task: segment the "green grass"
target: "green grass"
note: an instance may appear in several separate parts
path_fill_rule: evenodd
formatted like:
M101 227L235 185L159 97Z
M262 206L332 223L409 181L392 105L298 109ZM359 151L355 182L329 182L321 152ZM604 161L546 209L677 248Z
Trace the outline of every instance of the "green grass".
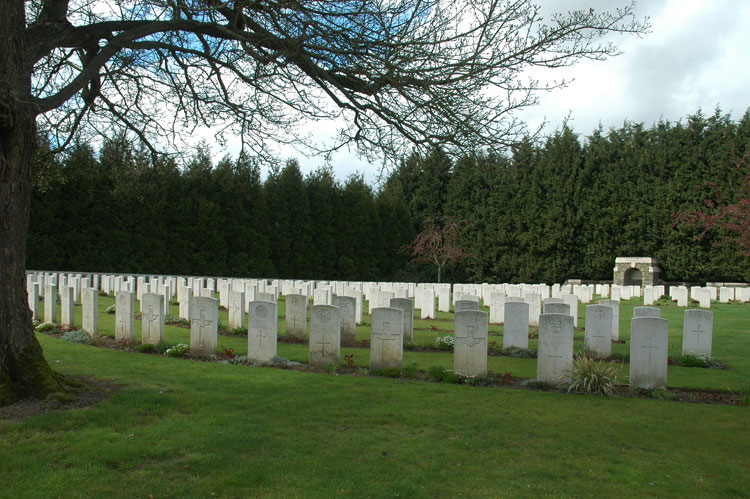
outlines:
M89 408L40 415L21 422L0 421L0 456L1 496L156 497L320 497L343 496L388 497L536 497L542 495L615 497L650 496L747 496L750 490L750 409L738 407L681 403L648 399L610 398L495 388L485 388L361 376L345 376L211 363L103 349L64 342L39 334L49 362L63 373L116 379L125 387L112 398ZM669 366L669 386L738 387L740 373L750 373L748 305L715 305L714 357L733 367L728 371ZM489 357L489 369L526 377L535 376L536 360ZM452 353L404 352L404 364L416 363L423 371L434 365L452 369ZM670 344L681 346L681 309L664 307L662 315L670 320ZM306 362L307 346L279 343L279 355ZM627 339L634 301L621 304L621 338ZM188 342L189 329L166 326L167 342ZM218 344L246 353L246 338L220 336ZM368 365L368 349L344 349L341 354L355 353L355 365ZM114 316L100 314L100 328L107 335L114 329ZM421 332L417 343L449 333ZM112 299L100 297L101 311ZM451 322L435 322L438 327L449 329ZM367 328L359 328L358 337L365 338ZM580 327L586 321L582 305Z

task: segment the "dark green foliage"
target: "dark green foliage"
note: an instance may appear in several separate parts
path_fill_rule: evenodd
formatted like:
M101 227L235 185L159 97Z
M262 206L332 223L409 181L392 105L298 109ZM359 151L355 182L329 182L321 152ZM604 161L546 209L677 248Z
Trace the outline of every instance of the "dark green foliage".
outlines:
M397 368L386 368L382 369L371 369L368 373L372 376L384 377L393 378L398 378L401 374L401 370Z
M157 349L156 345L150 344L140 344L135 347L135 350L142 353L156 353Z
M616 256L653 256L660 261L663 279L670 281L738 281L750 279L750 258L741 256L731 243L720 244L727 234L715 228L698 242L699 229L673 224L675 214L700 209L713 192L707 181L715 183L727 197L735 196L741 174L736 161L750 150L750 113L735 122L718 110L711 117L697 113L678 123L660 122L649 128L631 123L606 131L600 128L584 138L565 125L542 143L525 140L502 155L479 153L452 160L440 151L405 158L376 193L358 174L339 182L330 168L321 168L304 176L296 160L272 169L264 182L255 160L243 155L235 160L225 157L215 166L206 145L185 165L163 158L156 160L120 135L104 143L98 153L85 144L76 145L66 157L56 159L42 142L36 165L28 244L28 269L83 269L91 271L311 279L436 281L435 265L413 263L397 250L412 241L428 216L447 216L467 221L460 241L468 256L442 270L445 282L561 282L568 278L611 279Z
M512 346L502 350L502 354L506 356L517 358L537 358L537 351L533 349L525 349L518 347Z
M419 371L417 362L412 362L412 363L402 366L402 376L406 378L417 378Z

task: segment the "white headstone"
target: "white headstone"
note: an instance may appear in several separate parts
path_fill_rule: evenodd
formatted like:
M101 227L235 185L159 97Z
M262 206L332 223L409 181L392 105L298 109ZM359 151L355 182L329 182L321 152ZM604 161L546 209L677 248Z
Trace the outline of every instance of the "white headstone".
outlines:
M587 305L586 310L585 339L585 349L593 353L599 357L606 358L611 355L613 316L613 309L611 306L598 304L599 305Z
M135 321L134 317L135 311L135 294L127 291L115 291L115 298L116 309L115 316L115 339L118 340L134 341L135 325Z
M336 296L333 298L334 306L339 307L341 346L356 346L356 298L349 296Z
M403 311L395 308L378 307L372 310L371 342L370 355L370 369L401 368L403 352Z
M330 305L315 305L311 308L310 321L309 360L309 365L313 367L322 368L330 364L338 365L340 361L340 350L341 338L340 329L341 323L339 307Z
M631 319L630 358L630 389L641 388L645 389L666 388L667 378L668 350L668 323L666 319L651 317L640 317Z
M153 293L143 293L141 302L142 316L142 344L157 344L164 341L164 301L162 295Z
M72 327L74 326L74 288L69 286L62 286L60 290L61 316L60 321L61 325Z
M514 347L528 349L529 321L529 304L524 302L506 302L505 307L504 322L503 345L503 349Z
M478 300L459 299L455 303L454 310L455 312L470 311L479 311L479 304Z
M277 355L277 307L276 303L268 301L254 301L250 303L248 311L248 356L253 359L262 362L269 362Z
M711 357L712 351L713 312L704 310L691 309L685 311L684 315L683 338L683 346L682 351L684 355L689 353L703 355Z
M432 319L436 318L435 297L435 289L426 289L423 293L422 306L420 316L421 319Z
M307 317L307 307L308 301L306 296L301 294L287 294L286 299L285 326L287 335L302 340L306 339Z
M212 356L216 354L217 347L218 319L218 310L219 302L215 298L201 297L194 297L190 307L191 316L190 343L190 354L195 355Z
M578 327L578 300L576 296L572 294L566 293L561 293L560 298L562 298L564 303L568 304L570 307L570 314L573 318L574 327Z
M414 300L406 298L394 298L390 300L390 307L399 309L404 312L403 319L403 325L404 329L403 334L403 340L405 344L413 342L414 332L413 326L414 318Z
M699 301L700 308L710 308L712 296L709 288L700 289L696 290L695 298Z
M553 302L545 302L544 307L544 314L559 314L570 315L570 305L560 302L561 303Z
M539 325L539 317L541 313L542 305L541 298L541 294L537 293L526 293L523 300L529 304L529 323L534 326Z
M179 304L179 318L190 321L190 303L193 297L193 292L191 288L185 287L180 297Z
M45 286L44 307L44 321L46 322L57 323L56 313L57 315L57 291L54 285L49 284Z
M641 317L661 317L661 309L656 307L640 306L638 307L634 307L634 313L633 318Z
M620 302L617 300L601 300L597 303L600 305L604 305L609 306L613 309L612 322L612 340L616 341L619 340L619 318Z
M27 292L28 302L29 308L32 314L32 320L36 321L41 318L40 314L39 305L39 289L36 282L31 281L27 283Z
M552 384L570 383L572 379L573 337L573 317L569 315L557 314L542 314L540 318L539 331L539 342L537 368L537 379Z
M98 328L98 293L96 289L88 287L82 289L81 295L82 299L82 329L91 335L97 334Z
M483 311L460 311L455 313L454 336L454 372L459 375L466 376L486 376L487 370L488 313Z
M240 328L244 328L245 310L245 305L244 292L234 291L227 291L228 309L228 325L230 329Z

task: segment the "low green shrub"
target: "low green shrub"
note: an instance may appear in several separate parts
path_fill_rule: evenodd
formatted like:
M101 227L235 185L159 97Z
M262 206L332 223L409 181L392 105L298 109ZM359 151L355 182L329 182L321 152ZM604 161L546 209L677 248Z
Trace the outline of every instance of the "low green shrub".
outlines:
M87 344L91 343L91 336L83 330L73 330L66 333L61 336L61 340L65 341L78 343L83 344Z
M660 400L673 400L677 397L672 393L664 389L656 388L656 389L651 390L650 396L654 398Z
M181 357L187 354L189 350L189 345L182 343L180 343L166 349L165 354L172 357Z
M709 356L700 354L690 353L678 355L677 362L680 366L687 367L693 367L708 368L719 367L722 365L712 360Z
M157 349L156 345L150 344L140 344L135 347L135 350L142 353L154 353L158 350Z
M436 381L442 381L444 376L447 371L446 369L440 366L432 366L427 369L426 375L429 380Z
M188 320L181 318L169 315L165 317L164 322L167 325L181 325L188 326L191 324Z
M521 382L521 386L527 388L535 390L544 391L550 391L556 389L555 386L547 382L535 379L528 379Z
M177 344L173 343L168 343L164 341L161 341L155 345L156 351L158 353L164 355L166 354L167 350L175 346Z
M237 327L229 330L227 330L227 334L232 335L238 336L242 336L247 334L247 329L241 327Z
M503 350L503 355L504 355L516 358L537 358L537 351L533 349L525 349L518 347L512 346Z
M386 368L382 369L371 369L369 372L370 376L374 376L392 378L398 378L401 374L401 370L398 368Z
M419 372L418 365L415 361L407 365L402 366L402 376L406 378L416 378Z
M435 340L435 345L437 349L441 350L452 351L454 347L454 336L447 335L442 337L438 336Z
M105 313L110 314L115 314L116 312L116 304L112 304L105 309Z
M609 362L602 362L589 355L584 353L580 353L573 358L572 382L567 392L572 391L609 396L613 394L618 384L618 380L617 375L620 367L617 364Z
M58 325L52 322L44 322L36 326L35 330L38 332L47 332L55 330L57 330Z

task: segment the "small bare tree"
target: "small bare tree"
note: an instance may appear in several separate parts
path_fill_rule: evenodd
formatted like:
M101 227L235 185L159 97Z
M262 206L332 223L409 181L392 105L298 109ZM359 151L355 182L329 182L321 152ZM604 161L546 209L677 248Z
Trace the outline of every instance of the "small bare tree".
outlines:
M442 270L447 263L467 256L466 252L461 245L459 240L461 231L466 224L466 220L459 220L449 216L433 216L428 217L423 223L423 229L410 244L403 246L400 251L411 256L413 262L434 263L437 268L438 283L440 283Z
M410 146L423 151L438 145L452 153L479 147L498 148L514 142L525 127L512 116L515 110L536 103L536 92L558 86L520 78L529 67L561 67L583 58L600 59L617 53L616 47L600 37L613 32L642 34L648 26L634 17L632 5L612 12L577 11L542 19L538 7L522 0L3 0L0 18L0 371L0 403L31 395L39 397L60 389L60 379L48 366L33 332L26 302L24 268L29 210L32 160L36 147L38 125L52 137L56 150L63 150L76 135L112 134L113 127L124 127L158 153L162 144L172 144L172 151L183 149L179 141L197 126L208 126L239 137L244 149L266 156L269 142L310 145L297 126L302 120L344 119L336 141L318 150L323 153L352 145L371 158L398 157Z

